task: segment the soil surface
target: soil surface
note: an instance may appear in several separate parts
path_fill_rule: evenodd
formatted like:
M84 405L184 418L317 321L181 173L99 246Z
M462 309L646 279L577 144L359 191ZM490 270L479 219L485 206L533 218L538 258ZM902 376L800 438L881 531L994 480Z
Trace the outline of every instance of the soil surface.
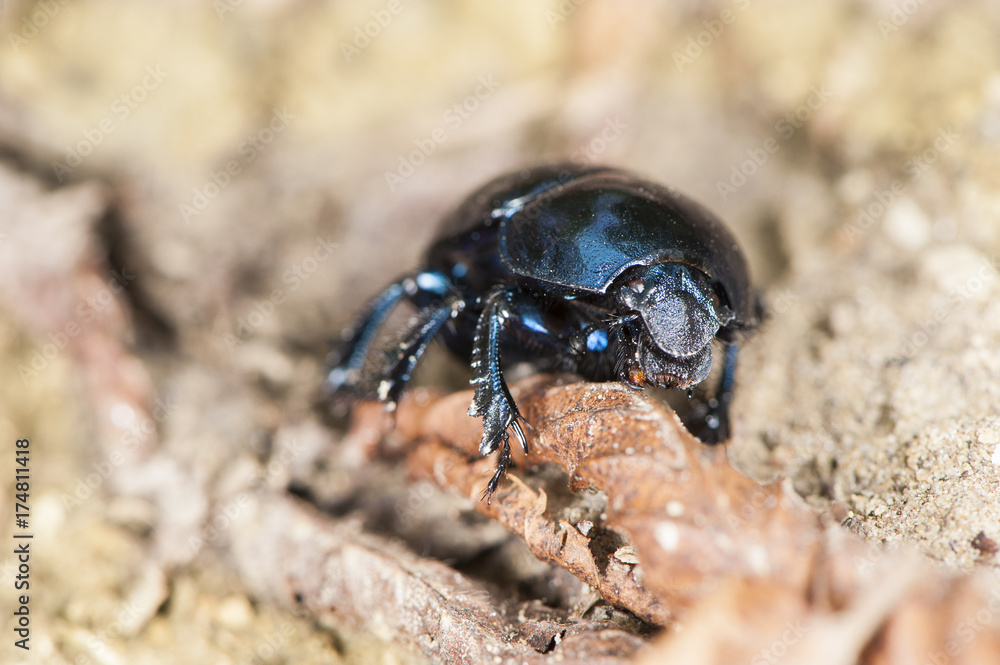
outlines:
M476 502L406 464L407 433L359 429L323 403L320 391L327 345L369 297L419 260L440 219L471 190L499 173L553 160L612 164L674 186L724 218L745 250L768 317L741 349L729 463L757 482L780 481L826 524L870 541L873 561L892 548L919 555L942 573L989 575L997 570L1000 527L1000 9L992 2L787 2L768 0L668 4L644 0L320 3L291 0L220 0L197 7L105 0L66 3L0 2L0 433L3 461L2 662L91 663L391 663L435 660L424 637L400 638L392 615L316 596L282 595L257 560L275 562L309 530L342 565L381 565L385 579L419 580L431 606L447 586L462 600L443 613L506 659L560 653L569 659L602 653L613 663L637 657L672 615L656 605L642 618L609 602L476 509ZM544 485L552 513L585 532L605 514L606 495L585 488L573 499L558 465L528 473L533 500ZM17 562L8 545L30 530L30 652L14 646ZM468 371L433 348L416 381L444 392L464 388ZM15 440L30 439L30 526L16 526ZM607 530L600 551L629 567L638 560L621 533ZM275 528L274 549L247 522Z

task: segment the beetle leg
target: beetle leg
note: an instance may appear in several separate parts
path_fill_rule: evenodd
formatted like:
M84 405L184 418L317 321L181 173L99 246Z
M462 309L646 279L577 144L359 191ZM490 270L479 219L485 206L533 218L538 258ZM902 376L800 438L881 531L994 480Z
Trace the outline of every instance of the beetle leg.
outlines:
M500 336L508 322L515 313L513 300L517 293L516 289L504 288L492 291L486 298L483 311L477 323L473 344L471 364L473 375L471 382L475 389L475 394L468 411L470 416L483 418L483 434L479 451L484 456L501 449L495 473L489 482L483 495L489 503L505 474L510 461L510 452L508 428L512 429L522 447L527 451L527 443L519 421L524 421L510 393L501 371L499 354Z
M439 304L432 309L422 311L403 335L399 344L390 354L388 368L378 386L377 392L379 399L385 402L388 411L395 411L399 398L415 367L430 343L448 321L458 315L466 306L465 300L456 297Z
M342 390L356 388L359 381L366 358L379 328L392 310L406 294L402 280L390 286L372 300L366 309L353 326L345 330L337 349L330 356L330 370L323 386L329 394L334 394Z
M713 444L724 442L730 438L730 430L729 409L734 392L738 345L734 343L727 343L725 347L724 364L718 387L715 394L708 402L708 411L704 420L706 434L701 438L707 443Z
M359 317L354 325L346 330L338 347L330 356L330 369L324 386L328 394L332 395L344 390L353 390L358 387L366 359L376 338L378 330L396 305L405 298L421 309L440 306L444 299L457 297L450 281L442 274L432 271L425 271L404 277L387 288L370 302L363 315Z
M640 316L636 313L629 314L619 317L610 324L609 329L614 343L612 347L614 355L614 375L618 381L631 388L641 390L643 386L642 378L637 375L635 370L638 369L637 347L635 322Z

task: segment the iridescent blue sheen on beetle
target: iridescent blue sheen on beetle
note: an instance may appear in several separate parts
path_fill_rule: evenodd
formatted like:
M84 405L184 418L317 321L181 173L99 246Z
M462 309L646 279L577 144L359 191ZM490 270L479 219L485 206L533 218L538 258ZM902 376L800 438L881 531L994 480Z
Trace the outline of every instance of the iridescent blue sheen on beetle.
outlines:
M501 362L528 361L543 369L574 372L591 381L620 381L637 388L649 385L686 390L706 379L712 366L712 343L717 340L726 348L720 382L704 416L702 437L714 443L729 438L728 406L732 396L739 332L756 326L758 307L743 255L729 231L706 210L671 190L619 169L559 164L512 173L494 180L472 194L445 221L425 257L423 268L401 278L376 297L345 335L332 357L326 387L333 396L374 391L392 410L428 343L439 337L451 351L471 363L475 393L468 414L483 418L482 455L500 450L497 467L483 494L489 501L510 464L509 430L526 446L522 418L502 376ZM408 300L419 310L384 365L366 372L366 359L382 323L400 300Z

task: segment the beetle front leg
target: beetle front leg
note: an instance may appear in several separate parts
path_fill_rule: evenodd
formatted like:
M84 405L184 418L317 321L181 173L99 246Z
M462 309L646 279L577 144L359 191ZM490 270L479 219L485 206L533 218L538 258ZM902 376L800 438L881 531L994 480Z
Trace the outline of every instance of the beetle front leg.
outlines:
M714 395L708 402L708 410L704 420L704 433L701 438L706 443L713 444L725 442L730 438L731 430L729 415L729 409L734 393L738 345L734 343L726 343L722 372L718 387Z
M483 418L483 435L479 450L484 457L501 448L495 473L487 485L483 497L489 503L505 474L510 461L510 452L508 428L512 429L526 453L527 443L519 421L524 421L510 393L501 371L499 352L500 337L504 328L515 314L514 301L518 290L511 288L501 288L493 291L486 297L484 309L477 323L473 344L471 364L473 375L471 382L475 389L475 394L468 411L470 416Z

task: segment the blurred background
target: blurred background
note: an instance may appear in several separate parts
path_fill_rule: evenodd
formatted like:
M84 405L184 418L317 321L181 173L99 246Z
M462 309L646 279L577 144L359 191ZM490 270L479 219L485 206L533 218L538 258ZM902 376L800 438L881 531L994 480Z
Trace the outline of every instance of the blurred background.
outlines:
M770 317L743 353L730 458L760 481L787 477L805 501L878 544L905 543L954 571L996 565L1000 447L1000 300L996 299L1000 219L1000 6L988 0L854 0L850 2L589 0L477 2L235 0L173 4L116 0L2 0L0 15L0 442L30 438L33 619L31 655L3 643L4 662L384 662L394 662L362 628L327 630L252 597L226 557L226 539L213 528L226 495L249 477L278 489L311 472L336 437L315 410L326 345L364 301L419 259L441 216L472 189L499 173L553 160L619 165L676 187L726 219L745 250ZM4 457L2 479L5 552L14 528L12 455ZM6 553L0 602L6 617L15 567ZM273 636L267 658L245 648L247 636ZM328 486L353 491L334 468Z

